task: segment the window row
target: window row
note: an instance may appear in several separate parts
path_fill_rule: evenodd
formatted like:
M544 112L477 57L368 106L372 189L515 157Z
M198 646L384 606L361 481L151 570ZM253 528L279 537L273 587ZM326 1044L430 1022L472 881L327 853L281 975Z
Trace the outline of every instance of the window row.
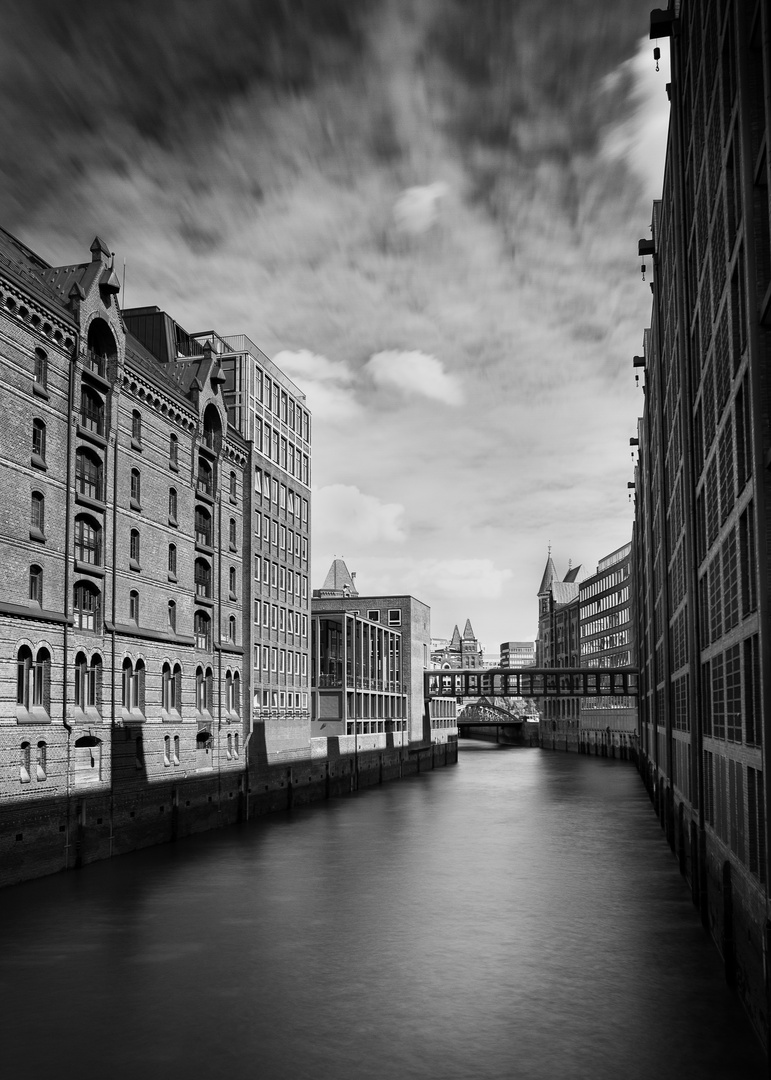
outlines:
M308 500L297 493L261 468L255 467L254 485L255 493L263 499L266 504L273 504L274 512L280 511L295 519L296 526L301 523L307 527L308 521Z
M275 550L285 553L290 560L293 556L297 561L308 561L308 539L288 528L274 519L272 520L265 514L262 519L262 525L260 516L258 512L255 516L255 539L262 540L267 545L272 545Z
M387 609L386 617L388 626L401 626L402 622L402 614L400 609ZM379 623L381 620L381 611L378 609L372 609L367 611L366 617L371 621Z
M309 487L310 481L310 465L308 453L304 453L276 429L256 418L254 436L256 449L300 482Z
M268 374L257 368L255 375L255 396L257 401L261 403L286 425L306 442L310 441L310 416L280 385L277 381L271 379Z
M270 629L307 639L307 615L296 610L286 608L255 600L254 605L254 626Z
M290 569L278 563L272 562L268 559L255 554L254 561L254 577L255 581L290 594L294 593L297 598L296 603L306 602L308 597L308 577Z
M268 673L307 677L307 668L308 658L306 653L274 647L256 645L254 649L254 664L255 670L259 670L261 666L263 672Z

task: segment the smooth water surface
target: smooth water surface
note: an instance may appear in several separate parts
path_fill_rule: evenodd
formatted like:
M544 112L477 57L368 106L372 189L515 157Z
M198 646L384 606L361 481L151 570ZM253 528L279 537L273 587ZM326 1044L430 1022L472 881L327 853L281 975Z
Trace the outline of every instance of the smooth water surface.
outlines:
M704 932L637 774L629 764L587 757L463 743L459 764L336 800L18 886L0 893L0 1004L3 1076L133 1078L386 1078L568 1080L664 1080L695 1077L752 1080L766 1075L764 1058L738 1002L724 984L720 959Z

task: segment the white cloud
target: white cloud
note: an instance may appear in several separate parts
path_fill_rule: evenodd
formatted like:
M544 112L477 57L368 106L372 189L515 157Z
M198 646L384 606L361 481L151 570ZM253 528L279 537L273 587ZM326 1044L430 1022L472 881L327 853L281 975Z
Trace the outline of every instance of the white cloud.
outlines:
M399 232L411 235L418 235L425 232L439 220L439 200L449 191L446 183L440 181L431 184L411 187L403 191L395 202L393 214L396 227Z
M363 493L357 487L339 484L333 484L314 491L313 508L313 541L320 551L344 554L362 546L374 544L379 541L389 543L402 543L406 537L404 525L404 507L398 503L384 503L374 496ZM328 562L327 555L320 556Z
M405 394L414 393L455 406L461 405L463 401L461 382L457 377L446 372L441 361L435 357L419 351L406 351L386 350L373 355L365 366L376 385L383 387L393 387Z
M357 587L366 595L408 592L432 606L437 599L490 600L501 597L505 584L512 576L511 569L498 569L491 559L384 558L364 557L358 559L352 556L348 562L349 568L358 571Z
M284 350L274 354L273 361L292 378L307 396L310 410L316 420L344 420L357 418L361 411L350 384L353 379L353 374L344 362L333 361L322 355L304 349L296 351Z

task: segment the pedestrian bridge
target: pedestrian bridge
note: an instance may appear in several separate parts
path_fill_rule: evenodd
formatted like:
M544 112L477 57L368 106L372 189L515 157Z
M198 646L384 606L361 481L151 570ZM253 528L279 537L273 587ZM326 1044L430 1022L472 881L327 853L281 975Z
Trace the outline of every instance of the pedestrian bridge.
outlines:
M514 698L639 696L639 671L634 668L595 668L582 668L463 669L428 671L424 673L424 696L427 701L435 697L510 697Z

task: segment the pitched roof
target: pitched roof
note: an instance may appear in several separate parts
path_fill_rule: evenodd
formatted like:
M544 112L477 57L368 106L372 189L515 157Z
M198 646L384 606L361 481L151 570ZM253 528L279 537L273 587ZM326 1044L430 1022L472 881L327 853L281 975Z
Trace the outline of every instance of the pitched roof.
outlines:
M549 554L544 572L538 592L538 595L548 593L553 581L557 579L557 575L556 568L550 554Z
M449 646L449 648L460 648L461 644L461 638L459 630L456 623Z
M581 564L578 564L577 566L570 569L568 571L564 578L564 582L575 582L579 573L581 569Z
M551 591L553 599L556 604L566 604L579 597L579 587L578 583L572 582L564 582L554 581L551 586Z
M321 597L328 596L358 596L353 579L343 559L335 558L332 563L321 588L318 592Z
M471 624L469 619L467 619L465 625L463 635L463 640L476 640Z

